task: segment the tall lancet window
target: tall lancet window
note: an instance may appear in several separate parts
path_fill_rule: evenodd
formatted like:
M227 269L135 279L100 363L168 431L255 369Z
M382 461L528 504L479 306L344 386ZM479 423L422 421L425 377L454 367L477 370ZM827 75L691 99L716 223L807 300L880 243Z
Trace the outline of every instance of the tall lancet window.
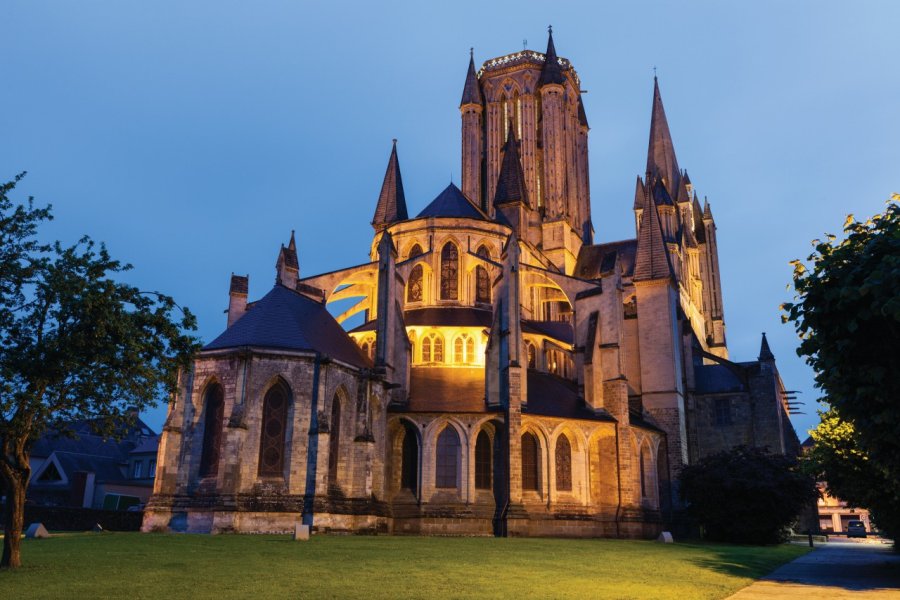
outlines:
M459 284L459 256L457 246L451 242L447 242L443 247L441 254L441 300L458 300Z
M475 457L475 485L476 489L490 489L492 481L492 453L491 440L486 432L483 430L479 432L476 440Z
M533 434L526 432L521 439L521 477L523 490L539 491L540 473L540 464L539 445L537 440Z
M556 486L558 491L572 491L572 467L571 446L567 437L563 434L557 439L556 446Z
M285 385L279 382L272 386L266 394L263 402L258 473L259 477L278 477L283 476L284 470L285 444L289 393Z
M407 286L407 302L421 302L423 299L423 293L424 269L422 264L418 264L411 270ZM416 243L409 252L409 258L413 258L422 254L422 248Z
M221 385L214 383L208 386L205 395L204 429L199 473L200 477L214 477L218 472L224 412L224 393Z
M460 443L459 438L455 430L451 427L447 426L438 437L437 442L435 484L437 488L458 488L458 483L459 460L460 450Z
M475 269L476 277L476 302L483 303L491 303L491 285L489 273L486 267L479 265ZM487 259L491 258L486 247L482 245L477 251L477 255Z
M336 394L333 397L330 424L329 452L328 461L328 466L329 482L331 486L337 487L339 462L341 423L340 396Z

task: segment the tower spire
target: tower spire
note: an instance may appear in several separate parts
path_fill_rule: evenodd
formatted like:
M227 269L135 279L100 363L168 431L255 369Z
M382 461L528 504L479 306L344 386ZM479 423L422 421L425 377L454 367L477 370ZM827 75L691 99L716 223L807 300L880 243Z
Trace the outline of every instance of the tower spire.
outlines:
M372 223L373 227L378 231L382 230L392 223L408 219L408 215L396 147L397 140L393 138L393 146Z
M774 360L774 356L768 344L765 332L762 332L762 338L760 352L758 358L759 361L769 361Z
M506 143L504 144L501 168L498 179L494 201L495 206L520 202L528 207L527 193L522 165L520 158L515 132L512 121L510 120Z
M552 32L552 25L548 27L548 41L547 50L545 54L545 61L538 83L539 87L549 84L556 84L561 85L565 83L565 77L560 66L553 39Z
M676 192L680 177L680 173L668 124L659 88L657 77L654 74L654 85L649 142L647 161L647 168L648 178L658 176L663 178L667 189Z
M470 47L470 58L463 92L460 104L461 107L467 104L483 104L483 99L474 63L474 49Z
M667 249L663 239L658 210L651 191L652 185L648 185L645 194L639 231L633 278L634 281L641 281L662 279L673 277L673 273Z

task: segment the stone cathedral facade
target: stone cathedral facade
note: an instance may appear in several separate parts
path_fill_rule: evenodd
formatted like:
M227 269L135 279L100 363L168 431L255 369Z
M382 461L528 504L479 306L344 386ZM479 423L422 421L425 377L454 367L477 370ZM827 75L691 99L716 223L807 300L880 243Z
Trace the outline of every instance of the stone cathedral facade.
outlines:
M680 466L740 443L793 454L799 445L788 419L784 388L764 336L758 360L735 363L728 354L714 219L709 203L702 205L687 172L679 168L658 85L654 79L647 165L633 196L635 238L595 243L590 200L587 123L579 77L570 61L557 56L551 33L546 54L528 50L489 60L477 71L471 59L462 92L462 189L451 184L414 216L409 214L395 141L375 210L373 238L362 263L331 273L302 277L294 237L278 251L276 284L259 299L248 302L248 278L232 275L226 330L199 353L190 372L183 373L162 434L154 494L145 511L144 530L211 532L282 532L306 522L317 532L374 532L479 535L654 536L678 515L676 476ZM357 303L335 319L326 308L329 302L351 299ZM348 331L339 323L362 314L364 323Z

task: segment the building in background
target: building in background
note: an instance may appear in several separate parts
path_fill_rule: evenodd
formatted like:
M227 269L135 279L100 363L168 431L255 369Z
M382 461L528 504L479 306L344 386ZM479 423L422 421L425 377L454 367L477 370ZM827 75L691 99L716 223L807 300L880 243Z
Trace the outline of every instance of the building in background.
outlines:
M675 475L682 465L741 443L795 455L799 449L781 379L764 335L758 359L734 363L728 356L714 213L677 161L658 83L654 80L646 170L636 179L635 196L603 206L604 210L633 210L635 238L596 243L588 173L588 122L581 96L581 81L571 62L557 55L551 33L546 53L527 50L489 60L478 71L470 58L461 100L462 189L452 184L410 217L395 141L372 220L374 235L363 263L321 275L301 276L294 237L277 253L275 285L261 299L248 303L249 278L232 275L226 331L202 349L172 402L159 447L159 475L144 520L144 530L288 532L301 520L319 531L381 531L403 533L650 537L678 515ZM356 303L334 319L326 309L327 303L351 299ZM365 323L347 332L338 324L360 313Z
M867 532L873 532L875 528L867 509L850 506L847 502L829 495L826 490L826 482L817 482L817 486L820 496L816 503L819 531L824 534L847 533L849 521L862 521ZM810 436L801 444L804 452L812 448L814 442Z
M159 436L136 416L134 424L126 427L119 439L106 438L95 433L89 421L81 421L73 425L70 432L63 436L51 431L42 436L35 444L30 456L32 475L26 497L29 504L51 506L122 510L146 504L151 492L155 475Z

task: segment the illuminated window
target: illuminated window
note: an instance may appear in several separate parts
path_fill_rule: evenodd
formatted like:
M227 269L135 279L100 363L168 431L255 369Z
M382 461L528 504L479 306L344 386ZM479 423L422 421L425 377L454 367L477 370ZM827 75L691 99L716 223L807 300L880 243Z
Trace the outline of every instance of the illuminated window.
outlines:
M476 489L490 489L492 480L492 451L490 438L486 432L483 430L479 432L476 440L475 455L475 485Z
M459 282L458 280L459 262L458 249L452 242L448 242L443 248L441 252L441 300L458 300L458 295Z
M456 432L452 427L448 426L441 433L438 437L437 443L436 462L436 487L441 488L456 488L458 483L458 469L460 449L460 443L459 438Z
M218 470L224 413L224 393L222 387L218 384L211 384L207 389L205 395L205 402L204 429L199 473L200 477L216 476Z
M477 265L475 270L476 276L476 302L487 303L491 303L491 284L488 269L481 265ZM477 252L478 256L485 258L490 258L490 254L485 246L480 246Z
M443 338L439 334L431 333L423 338L422 343L422 362L428 363L431 362L436 362L440 363L444 362L443 353Z
M462 334L455 339L454 344L454 363L461 364L466 364L475 362L474 339L467 334Z
M279 383L269 389L264 398L261 427L258 475L264 477L283 476L289 392L283 384Z
M556 443L556 484L557 490L564 491L571 491L572 487L572 467L571 446L568 438L564 435L560 435Z
M407 302L421 302L423 299L423 289L424 269L422 264L418 264L411 270L407 287Z
M521 463L522 473L522 486L523 490L539 491L539 474L540 466L539 447L538 442L534 435L530 433L525 433L522 437L521 447L522 459Z

